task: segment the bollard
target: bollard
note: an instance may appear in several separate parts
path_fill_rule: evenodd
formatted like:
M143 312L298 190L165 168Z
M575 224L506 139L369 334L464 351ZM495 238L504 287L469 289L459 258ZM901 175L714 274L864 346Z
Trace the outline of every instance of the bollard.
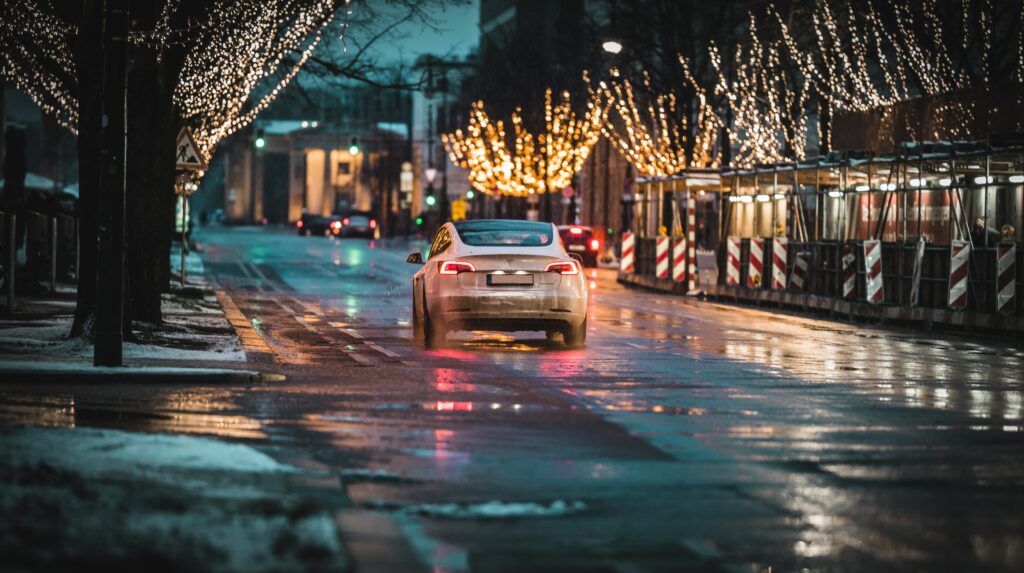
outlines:
M15 298L14 293L16 262L16 214L8 214L8 264L7 307L7 315L14 315L14 310Z
M50 292L53 293L56 291L57 259L58 217L51 217L50 221Z

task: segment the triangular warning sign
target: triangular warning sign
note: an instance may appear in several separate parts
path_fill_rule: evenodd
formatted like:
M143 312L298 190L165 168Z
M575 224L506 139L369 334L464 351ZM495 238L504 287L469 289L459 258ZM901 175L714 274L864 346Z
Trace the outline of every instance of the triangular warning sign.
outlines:
M191 133L189 127L183 127L177 136L175 148L176 156L176 169L181 170L206 170L207 166L202 156L199 152Z

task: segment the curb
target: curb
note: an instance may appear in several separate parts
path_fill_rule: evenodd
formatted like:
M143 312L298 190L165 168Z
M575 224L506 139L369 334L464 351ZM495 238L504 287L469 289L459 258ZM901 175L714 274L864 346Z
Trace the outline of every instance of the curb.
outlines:
M70 364L64 368L56 368L51 365L35 367L27 364L14 366L7 364L0 366L0 385L29 383L34 384L101 384L105 383L142 384L254 384L280 382L285 380L284 375L247 370L159 367L94 367L87 365Z

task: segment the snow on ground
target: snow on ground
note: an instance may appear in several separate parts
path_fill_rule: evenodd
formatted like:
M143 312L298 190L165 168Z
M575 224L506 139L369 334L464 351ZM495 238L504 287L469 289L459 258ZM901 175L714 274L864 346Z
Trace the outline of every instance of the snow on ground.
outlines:
M126 359L230 362L245 362L245 353L231 326L223 316L215 297L207 296L197 301L181 296L166 296L162 307L166 324L155 327L148 325L137 325L135 335L139 342L125 342L123 352ZM41 318L0 320L0 361L3 355L31 355L35 361L58 362L64 361L87 362L93 355L93 345L83 338L69 338L73 317L65 312Z
M580 501L555 500L550 503L522 502L504 502L495 500L488 502L471 504L453 503L408 505L400 509L407 513L439 518L460 519L505 519L558 517L578 513L587 509L586 504Z
M290 485L295 470L248 446L203 438L77 428L26 428L0 425L0 519L0 550L6 570L287 571L344 570L344 559L331 516Z

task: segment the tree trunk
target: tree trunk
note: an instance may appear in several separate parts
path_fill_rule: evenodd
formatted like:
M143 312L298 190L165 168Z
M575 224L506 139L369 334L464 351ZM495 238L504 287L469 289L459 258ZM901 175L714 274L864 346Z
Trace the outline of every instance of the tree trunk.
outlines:
M130 66L128 82L129 102L127 129L132 142L128 155L127 179L128 183L127 211L128 279L130 308L130 320L154 323L162 322L161 295L170 287L170 254L176 198L174 194L175 169L173 160L177 123L172 98L180 67L178 54L167 54L158 62L156 49L148 46L132 46L130 52ZM160 12L160 3L134 2L131 8L135 29L148 30L155 26Z
M102 85L102 29L100 17L102 6L100 0L83 0L75 57L77 71L79 112L78 130L79 186L79 198L77 206L79 222L79 267L77 271L77 301L71 336L91 336L96 303L97 257L97 213L101 163Z
M167 137L160 120L165 103L159 90L159 71L155 49L148 46L132 45L129 50L128 94L127 129L131 143L127 156L126 241L128 248L127 258L129 311L126 318L127 326L133 321L156 323L161 322L160 298L162 287L159 281L159 258L169 258L169 251L159 252L161 232L167 223L159 218L158 195L172 192L163 179L161 169L162 140ZM159 9L156 3L136 2L132 5L133 27L137 30L153 29Z

